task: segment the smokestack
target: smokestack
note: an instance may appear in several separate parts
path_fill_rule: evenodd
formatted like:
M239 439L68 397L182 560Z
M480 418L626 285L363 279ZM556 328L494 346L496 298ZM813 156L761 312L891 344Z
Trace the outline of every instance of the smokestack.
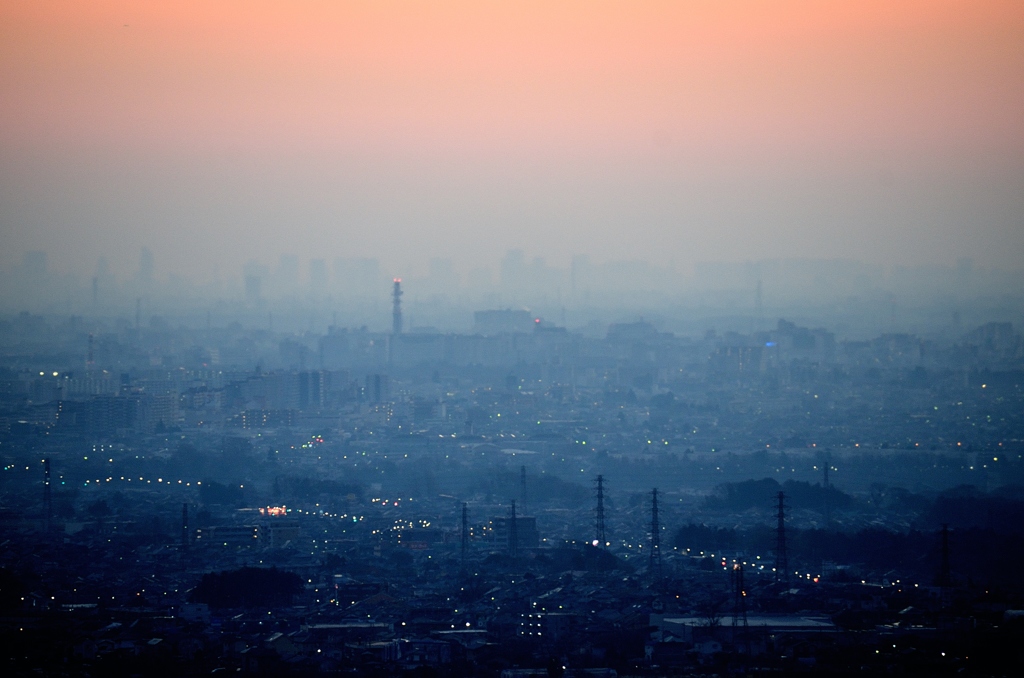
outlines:
M595 514L595 536L594 545L600 548L605 548L607 544L605 521L603 481L603 475L597 475L597 496L596 494L597 504Z

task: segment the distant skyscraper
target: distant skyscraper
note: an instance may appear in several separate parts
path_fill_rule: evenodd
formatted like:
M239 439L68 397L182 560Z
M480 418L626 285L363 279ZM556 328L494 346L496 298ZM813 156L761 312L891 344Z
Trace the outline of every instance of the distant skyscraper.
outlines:
M527 275L527 266L525 256L522 250L509 250L501 262L500 280L503 294L513 298L520 294L525 286Z
M262 280L259 276L253 275L246 275L244 280L245 290L245 297L248 304L255 304L260 300L262 295Z
M401 278L395 278L393 282L393 334L397 335L402 333L403 325L401 306L401 297L404 293L401 289Z
M578 255L573 257L570 270L570 293L571 299L574 303L578 301L582 291L586 289L591 273L591 265L589 257L582 255Z
M312 291L314 295L320 295L325 293L328 285L328 271L325 259L314 259L309 262L309 280Z

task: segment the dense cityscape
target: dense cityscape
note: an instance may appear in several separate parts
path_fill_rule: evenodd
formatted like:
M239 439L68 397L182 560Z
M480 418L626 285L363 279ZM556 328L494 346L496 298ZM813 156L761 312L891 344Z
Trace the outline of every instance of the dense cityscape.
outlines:
M323 332L264 326L258 308L243 322L190 324L155 315L69 316L23 312L3 317L0 427L3 631L9 675L195 675L222 672L268 675L716 675L803 671L829 675L897 670L932 674L1001 675L1021 662L1024 592L1014 564L1024 557L1022 335L1007 321L853 339L750 309L752 330L674 334L642 319L573 331L523 308L478 310L467 333L404 328L402 281L394 279L384 330L332 325Z
M0 14L0 678L296 677L447 678L707 678L899 676L1024 677L1024 3L1019 0L429 0L4 0Z

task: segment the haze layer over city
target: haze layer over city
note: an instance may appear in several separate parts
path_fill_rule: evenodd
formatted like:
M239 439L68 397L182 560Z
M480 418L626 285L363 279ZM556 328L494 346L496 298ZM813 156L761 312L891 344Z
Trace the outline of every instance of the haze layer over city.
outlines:
M1024 666L1024 584L1014 566L1024 555L1024 9L1016 2L436 2L42 2L0 6L0 390L0 632L4 675L125 675L622 676L894 673L1013 676Z

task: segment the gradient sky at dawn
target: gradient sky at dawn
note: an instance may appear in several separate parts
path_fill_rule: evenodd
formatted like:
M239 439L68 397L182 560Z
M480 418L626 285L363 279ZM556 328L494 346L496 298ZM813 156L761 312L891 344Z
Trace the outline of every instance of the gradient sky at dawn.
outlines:
M0 266L12 266L26 249L46 249L55 268L89 273L103 254L121 274L133 271L142 245L155 251L159 271L173 270L206 279L255 258L272 264L283 251L303 257L375 256L393 271L423 268L426 256L451 256L462 269L493 262L512 246L561 264L576 253L602 260L634 257L686 267L696 261L796 257L849 257L887 264L949 264L966 255L978 265L1020 269L1024 260L1024 2L875 0L608 2L137 1L7 0L0 11Z

